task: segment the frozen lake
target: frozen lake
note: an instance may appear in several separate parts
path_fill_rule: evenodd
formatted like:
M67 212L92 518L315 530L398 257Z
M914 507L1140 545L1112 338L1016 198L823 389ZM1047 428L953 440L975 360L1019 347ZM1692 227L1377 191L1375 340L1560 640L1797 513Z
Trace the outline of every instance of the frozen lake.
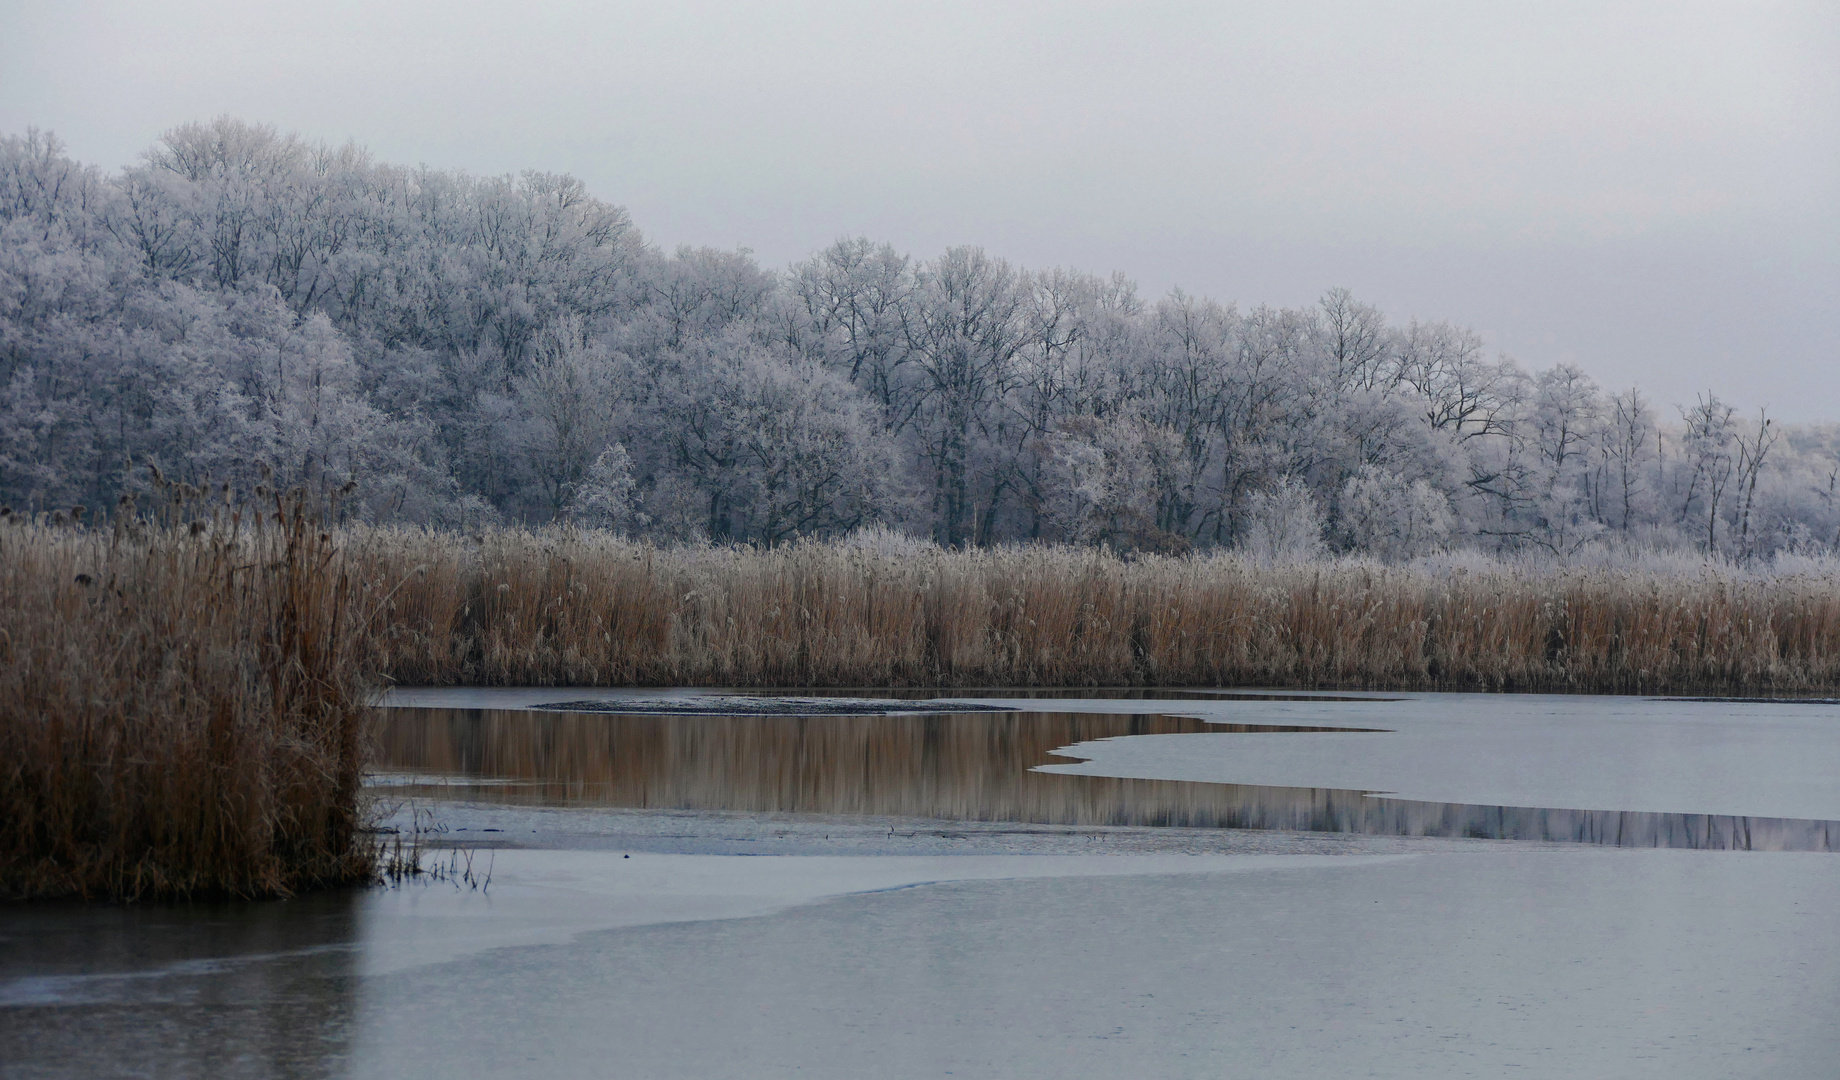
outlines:
M600 695L543 690L400 693L386 733L383 781L436 816L488 888L442 882L276 903L130 907L40 905L0 909L0 1075L841 1077L1400 1076L1830 1077L1840 1054L1840 858L1824 851L1682 849L1816 846L1840 811L1835 707L1546 697L1399 695L1358 700L1220 697L963 698L1028 712L874 716L673 716L529 712L521 706ZM1586 843L1461 838L1492 819L1505 830L1648 822Z

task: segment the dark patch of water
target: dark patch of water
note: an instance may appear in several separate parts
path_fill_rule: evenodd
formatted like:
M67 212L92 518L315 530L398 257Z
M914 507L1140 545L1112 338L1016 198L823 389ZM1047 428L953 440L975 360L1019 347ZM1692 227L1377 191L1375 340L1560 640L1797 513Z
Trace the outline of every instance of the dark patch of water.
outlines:
M994 699L1095 700L1215 701L1223 700L1331 702L1388 702L1406 700L1398 697L1275 690L1168 687L1108 687L1086 688L1048 687L950 687L820 688L725 688L706 691L717 694L818 697L834 696L929 700Z
M317 894L288 901L111 905L56 902L10 905L0 920L0 1076L95 1076L344 1077L359 1000L356 965L361 949L357 890Z
M586 699L532 704L526 708L540 711L662 715L883 715L901 713L990 712L1015 711L1004 706L939 702L929 700L847 697L796 697L746 694L742 695L702 695L662 698Z
M391 709L381 739L385 769L429 776L428 784L401 787L403 794L446 794L486 800L637 808L876 815L1083 825L1217 827L1552 841L1647 847L1828 851L1840 846L1840 821L1478 805L1395 799L1362 791L1085 776L1036 771L1036 766L1068 763L1055 750L1102 738L1180 733L1231 738L1237 733L1359 730L1211 724L1196 718L1155 714L1028 712L847 716L687 716L553 714L491 710ZM443 791L442 776L467 778L463 787Z

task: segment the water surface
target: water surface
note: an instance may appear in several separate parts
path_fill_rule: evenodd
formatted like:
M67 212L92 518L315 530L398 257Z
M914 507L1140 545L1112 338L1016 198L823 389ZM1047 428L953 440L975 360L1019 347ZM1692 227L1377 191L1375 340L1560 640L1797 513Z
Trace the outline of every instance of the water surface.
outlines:
M275 903L121 906L49 904L0 908L0 1076L447 1077L476 1075L693 1077L1548 1076L1827 1078L1840 1054L1840 861L1826 853L1635 848L1830 848L1840 814L1840 710L1824 706L1508 696L1135 693L986 698L1016 711L812 717L540 713L524 707L583 691L400 692L386 718L382 788L472 824L474 877ZM1484 843L1408 836L1577 840L1608 846ZM1121 838L1133 854L1084 854Z
M189 1077L560 1077L735 1078L1249 1076L1764 1078L1824 1080L1840 1054L1840 925L1831 917L1840 861L1821 855L1482 846L1479 850L1378 860L1361 858L1186 859L1196 873L1129 857L1025 857L1010 862L1112 864L1111 874L907 870L881 858L698 857L504 851L497 897L439 886L226 909L36 909L0 924L0 1073L10 1078L122 1075ZM407 942L424 953L410 963L369 963ZM795 902L837 886L853 893L821 904ZM537 856L556 865L519 870L515 860Z
M1355 743L1355 753L1368 753L1399 734L1385 729L1310 725L1291 715L1288 726L1161 714L1042 711L801 717L584 714L521 710L396 708L388 711L382 762L403 794L638 808L883 815L1084 825L1142 825L1245 828L1563 841L1647 847L1831 851L1840 843L1840 823L1827 820L1552 805L1504 805L1390 797L1362 789L1212 782L1198 777L1231 773L1238 759L1276 744L1309 742L1302 750ZM1151 775L1103 775L1149 753ZM1164 775L1188 771L1196 780L1160 778Z

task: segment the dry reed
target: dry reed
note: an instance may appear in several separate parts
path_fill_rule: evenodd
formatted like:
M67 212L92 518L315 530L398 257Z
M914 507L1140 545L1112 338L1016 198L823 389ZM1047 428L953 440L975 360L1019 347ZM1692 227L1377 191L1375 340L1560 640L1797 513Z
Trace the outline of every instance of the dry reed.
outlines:
M1496 563L1471 569L1393 568L1357 563L1263 567L1230 555L1125 559L1099 550L1037 547L974 551L881 551L859 544L807 544L778 548L661 548L594 533L498 531L470 536L379 528L351 535L348 548L368 581L408 579L380 613L378 669L408 684L838 686L1032 686L1179 685L1625 693L1809 694L1840 688L1840 584L1830 572L1762 575L1709 564L1689 572L1641 567L1534 571Z
M275 498L239 509L184 485L160 483L155 521L124 513L111 529L87 529L63 519L11 520L0 531L0 896L27 897L270 896L372 876L375 851L360 822L368 699L363 629L337 548L303 497Z
M388 528L320 529L305 499L274 499L257 514L202 502L197 490L164 484L159 521L124 515L111 530L43 518L0 526L0 896L272 895L375 876L379 851L362 830L368 671L403 683L511 685L980 686L1190 685L1736 694L1829 694L1840 686L1840 585L1830 570L1763 575L1708 564L1689 574L1643 567L1534 572L1493 564L1443 570L1354 564L1261 567L1229 555L1124 559L1104 551L1045 547L962 552L843 543L764 548L659 547L592 532L500 530L471 536Z

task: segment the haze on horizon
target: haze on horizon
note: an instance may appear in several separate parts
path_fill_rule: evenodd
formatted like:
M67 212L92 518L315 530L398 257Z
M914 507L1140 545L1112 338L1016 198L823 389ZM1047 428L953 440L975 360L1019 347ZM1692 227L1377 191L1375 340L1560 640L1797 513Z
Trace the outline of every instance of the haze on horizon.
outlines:
M1705 389L1787 420L1840 420L1840 208L1840 10L1823 4L1567 4L1519 10L1459 4L1286 3L1225 12L1215 5L945 4L927 6L639 4L332 3L299 9L223 3L13 2L0 43L0 131L53 130L79 157L108 169L130 162L170 126L227 113L336 143L352 138L382 159L497 174L531 168L575 173L659 243L750 247L768 266L785 266L843 235L864 234L924 257L971 242L1021 265L1124 271L1152 296L1173 287L1241 303L1304 304L1338 284L1396 317L1454 318L1535 369L1576 361L1608 389L1637 383L1666 409Z

